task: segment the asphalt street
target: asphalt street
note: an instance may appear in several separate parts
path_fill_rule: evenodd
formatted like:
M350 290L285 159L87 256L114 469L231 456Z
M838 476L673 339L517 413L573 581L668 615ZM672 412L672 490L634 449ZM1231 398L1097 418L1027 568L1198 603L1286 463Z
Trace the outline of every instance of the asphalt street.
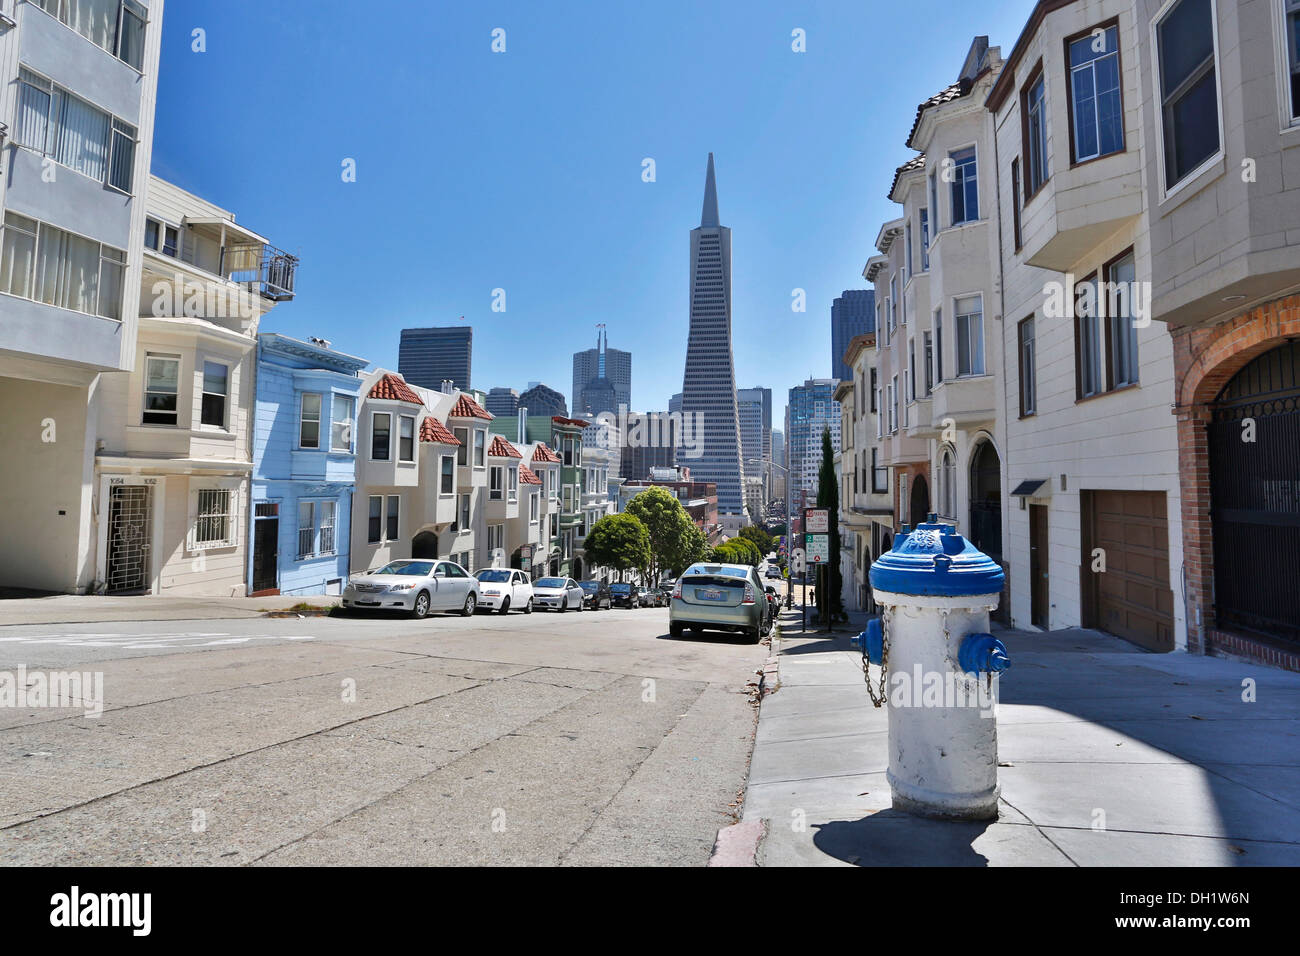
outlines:
M0 674L70 672L102 675L102 716L86 716L95 681L87 678L81 707L0 707L0 860L7 864L704 864L718 828L731 822L745 784L756 718L744 686L769 653L767 647L723 636L670 639L665 608L616 611L432 617L423 621L387 618L243 618L0 627Z

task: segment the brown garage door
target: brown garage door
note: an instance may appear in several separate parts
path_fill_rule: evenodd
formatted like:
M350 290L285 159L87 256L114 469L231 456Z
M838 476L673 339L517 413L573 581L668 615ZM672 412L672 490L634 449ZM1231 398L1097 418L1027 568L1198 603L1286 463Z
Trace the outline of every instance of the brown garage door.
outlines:
M1172 603L1174 599L1170 588L1166 496L1163 492L1084 491L1083 495L1084 569L1084 625L1099 628L1153 650L1168 651L1174 648ZM1104 549L1105 572L1093 572L1095 548Z

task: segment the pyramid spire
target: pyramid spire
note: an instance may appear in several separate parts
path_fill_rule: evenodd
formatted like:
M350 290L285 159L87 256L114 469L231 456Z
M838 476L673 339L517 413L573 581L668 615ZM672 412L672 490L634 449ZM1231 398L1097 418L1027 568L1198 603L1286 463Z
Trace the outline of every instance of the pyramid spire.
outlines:
M720 226L717 200L713 153L709 152L704 197L700 227L715 227Z

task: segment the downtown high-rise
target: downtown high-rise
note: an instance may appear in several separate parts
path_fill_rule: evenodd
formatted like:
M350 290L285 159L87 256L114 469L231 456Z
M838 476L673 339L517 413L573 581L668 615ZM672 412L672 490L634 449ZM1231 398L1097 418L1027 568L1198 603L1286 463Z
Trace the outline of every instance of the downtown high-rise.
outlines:
M471 387L472 327L468 326L409 328L401 330L399 346L398 371L408 383L437 391L441 390L443 381L451 381L455 389L467 390Z
M573 353L572 410L575 415L590 414L594 416L606 412L617 415L620 406L631 407L631 352L609 348L607 334L602 327L598 334L597 347Z
M833 301L831 309L831 336L832 340L831 377L841 381L852 381L852 372L844 362L844 355L850 342L855 336L875 331L875 290L846 290Z
M688 340L683 383L682 411L687 427L698 428L699 456L689 463L695 480L717 483L719 520L727 530L738 530L744 523L743 467L731 335L731 229L720 226L713 155L709 154L700 226L690 232L690 308Z

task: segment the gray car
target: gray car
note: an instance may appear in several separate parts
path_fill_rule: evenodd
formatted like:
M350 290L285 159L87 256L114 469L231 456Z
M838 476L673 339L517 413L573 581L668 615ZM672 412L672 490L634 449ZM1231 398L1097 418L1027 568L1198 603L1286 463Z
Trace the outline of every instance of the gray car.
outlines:
M431 559L405 559L390 562L381 568L352 576L343 591L342 604L343 609L366 609L403 611L416 618L423 618L433 611L457 611L466 616L473 615L479 599L479 582L455 562Z
M744 634L757 641L767 632L770 620L766 597L755 569L746 566L703 562L692 565L680 576L675 585L670 606L670 633L678 638L686 631L718 630Z

